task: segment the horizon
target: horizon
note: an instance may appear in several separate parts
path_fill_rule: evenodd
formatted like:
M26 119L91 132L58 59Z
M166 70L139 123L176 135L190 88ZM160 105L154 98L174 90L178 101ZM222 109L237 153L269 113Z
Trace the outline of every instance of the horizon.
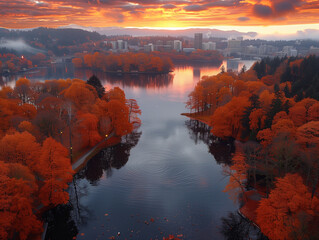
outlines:
M239 27L233 26L209 26L205 27L201 26L187 27L140 27L128 26L124 27L120 26L108 26L104 27L92 26L84 26L71 23L69 24L55 27L45 26L41 26L30 28L9 28L0 26L0 28L11 30L27 30L25 31L36 29L41 27L55 29L79 29L93 32L93 31L97 32L102 35L109 35L104 33L103 34L103 30L110 29L126 29L124 30L136 29L148 31L168 31L166 32L181 31L195 30L204 31L210 30L214 31L229 32L234 31L240 33L246 37L243 39L268 40L287 40L285 41L294 40L319 40L319 24L310 24L312 28L301 29L305 26L301 24L297 25L281 26L273 26L251 27L243 26ZM264 30L263 33L258 32L258 28ZM289 31L291 27L296 32ZM248 34L257 34L253 37ZM273 33L269 33L266 31L274 31ZM318 30L313 28L318 26ZM135 34L127 34L133 36ZM167 33L163 33L164 35L169 34ZM135 35L136 37L142 35ZM120 34L114 34L117 35L122 35Z

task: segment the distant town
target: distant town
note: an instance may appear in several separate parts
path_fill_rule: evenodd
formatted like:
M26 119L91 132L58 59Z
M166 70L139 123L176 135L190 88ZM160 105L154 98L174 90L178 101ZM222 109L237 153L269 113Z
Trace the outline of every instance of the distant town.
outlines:
M215 65L220 65L225 58L227 61L227 69L231 69L235 71L242 60L250 60L257 61L267 57L271 58L296 57L304 57L308 55L319 55L319 41L310 39L288 40L278 40L270 41L259 39L253 39L245 33L242 37L238 31L232 35L223 36L199 30L189 35L181 36L160 35L156 36L109 35L104 35L97 32L78 29L66 29L38 28L30 30L12 30L0 28L0 74L10 74L21 71L26 71L35 67L47 66L53 63L77 62L77 67L93 67L91 63L86 63L84 56L98 52L105 56L111 53L117 54L136 53L150 53L159 57L168 57L176 64L195 63ZM117 69L112 71L120 71Z
M219 38L204 38L202 33L195 33L193 40L188 37L175 39L167 36L167 40L160 39L156 41L156 37L152 37L148 43L147 41L144 45L136 44L138 45L132 44L128 41L121 39L105 41L111 51L115 52L136 51L142 51L146 52L161 51L167 52L172 51L190 53L200 49L205 51L210 50L215 50L220 52L225 57L239 57L245 59L258 59L266 57L274 58L275 57L300 57L313 54L315 55L319 55L319 46L306 46L309 44L302 44L308 40L285 41L246 40L242 37L228 38L229 39Z

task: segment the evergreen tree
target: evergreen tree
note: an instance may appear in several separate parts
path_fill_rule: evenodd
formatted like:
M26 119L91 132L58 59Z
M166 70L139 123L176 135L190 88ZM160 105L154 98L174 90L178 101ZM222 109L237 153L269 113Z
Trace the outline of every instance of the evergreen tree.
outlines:
M105 89L101 83L101 82L97 76L93 75L88 79L90 80L87 80L87 84L88 84L94 87L96 90L98 94L99 98L103 98L102 97L105 93Z

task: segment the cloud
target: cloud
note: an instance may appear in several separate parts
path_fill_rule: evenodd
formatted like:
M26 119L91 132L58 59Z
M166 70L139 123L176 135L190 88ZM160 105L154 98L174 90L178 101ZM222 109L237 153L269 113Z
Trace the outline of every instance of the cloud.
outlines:
M221 1L210 2L204 5L206 7L226 7L233 6L239 4L239 1L237 0L233 1L235 0L219 0Z
M271 5L270 6L261 4L255 4L253 8L253 14L258 17L263 18L272 18L277 21L280 20L280 21L285 20L287 19L283 17L285 16L292 12L297 12L296 7L303 5L301 4L302 2L298 0L287 0L281 1L273 0L275 1L271 1Z
M240 26L277 25L281 24L290 25L318 23L319 7L319 0L308 1L304 0L271 0L267 1L257 0L147 0L9 0L0 0L0 27L15 28L32 28L41 26L48 27L55 27L68 25L73 23L78 25L89 26L107 26L152 27L205 27L214 25L217 26Z
M202 11L208 9L204 6L195 4L196 5L191 5L184 7L184 10L189 11Z
M251 19L248 17L240 17L238 18L237 19L237 20L243 22L248 21Z
M258 17L263 17L261 18L267 17L271 17L273 13L272 9L269 6L260 4L255 4L253 8L253 13Z
M176 5L170 4L165 4L160 7L162 8L168 9L172 9L176 8Z
M274 9L276 13L280 15L294 10L295 9L292 3L288 1L282 1L284 2L279 2L274 4Z
M117 21L115 22L122 23L125 21L125 16L123 14L119 13L116 13L111 16L111 17ZM107 15L109 15L108 13Z

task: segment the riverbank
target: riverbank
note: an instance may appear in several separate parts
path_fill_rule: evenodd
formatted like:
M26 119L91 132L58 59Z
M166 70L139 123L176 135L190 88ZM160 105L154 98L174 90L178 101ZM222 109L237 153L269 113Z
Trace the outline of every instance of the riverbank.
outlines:
M238 210L238 213L244 218L250 222L255 226L260 229L256 222L257 222L257 216L256 211L259 205L260 199L265 198L265 194L260 191L256 190L249 190L251 191L246 191L244 194L242 205ZM211 117L211 112L209 111L203 111L205 112L193 113L181 113L181 115L185 116L191 119L199 121L211 127L210 125Z
M121 142L121 137L115 136L115 134L111 133L108 137L104 139L92 148L79 155L76 159L72 164L72 169L74 170L74 174L78 173L82 168L86 166L87 162L97 154L103 149L106 148L111 147ZM44 230L42 234L41 235L41 240L44 240L46 235L48 224L46 221L43 226ZM42 213L49 209L39 209Z
M121 139L120 137L114 136L114 134L113 133L108 136L108 137L104 139L92 148L90 150L86 151L78 156L74 162L72 164L72 168L75 172L75 174L81 170L92 157L93 157L103 149L109 147L113 146L119 143L120 143Z
M181 115L185 116L194 120L197 120L203 123L208 125L209 126L210 126L211 116L211 112L209 111L202 111L204 112L194 113L181 113Z

